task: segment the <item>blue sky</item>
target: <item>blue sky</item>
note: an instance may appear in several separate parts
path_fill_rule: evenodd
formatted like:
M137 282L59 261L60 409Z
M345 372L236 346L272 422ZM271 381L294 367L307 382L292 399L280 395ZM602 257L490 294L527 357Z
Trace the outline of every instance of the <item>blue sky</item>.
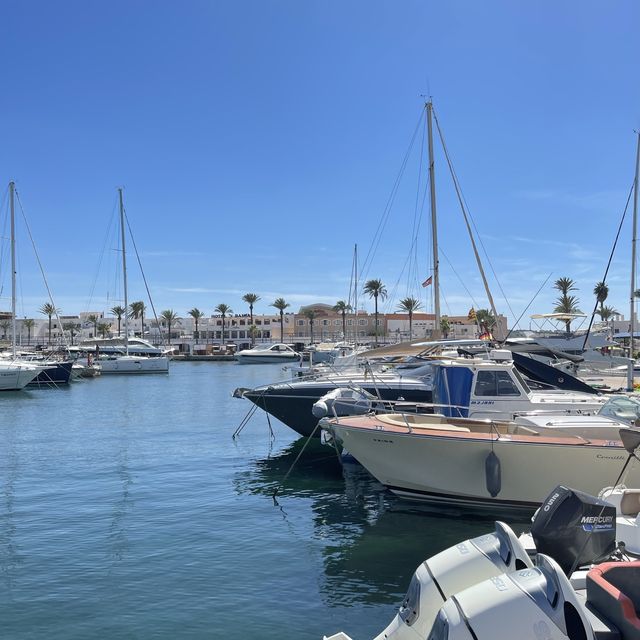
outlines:
M550 275L550 279L526 314L550 311L555 299L552 282L562 275L576 279L582 310L592 310L592 287L601 278L633 178L637 130L640 126L640 5L633 0L615 2L409 1L192 1L32 2L5 0L0 28L3 94L0 104L0 183L14 179L55 301L64 314L117 305L120 288L100 272L117 253L105 238L114 213L117 186L124 186L127 212L156 307L184 314L195 305L209 314L220 302L244 313L243 294L250 291L262 296L255 311L268 312L275 297L284 297L294 308L313 301L332 303L348 297L354 246L357 242L364 277L383 279L390 294L384 310L393 312L400 297L430 293L418 285L429 273L429 222L418 191L420 141L416 142L375 252L371 246L423 106L421 95L431 94L450 155L491 266L487 266L498 309L514 322ZM487 306L444 159L438 149L436 160L443 313L466 313L471 305ZM19 315L34 316L47 295L27 240L19 235ZM630 215L609 276L610 304L629 315ZM6 247L2 257L0 308L10 308ZM130 268L130 300L145 296L138 269Z

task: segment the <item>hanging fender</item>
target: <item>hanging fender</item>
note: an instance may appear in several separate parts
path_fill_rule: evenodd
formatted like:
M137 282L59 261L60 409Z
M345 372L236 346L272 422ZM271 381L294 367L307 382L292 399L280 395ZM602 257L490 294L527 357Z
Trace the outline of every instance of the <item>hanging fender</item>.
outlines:
M491 496L495 498L500 493L501 487L501 467L500 460L493 450L491 451L485 460L485 477L487 490Z

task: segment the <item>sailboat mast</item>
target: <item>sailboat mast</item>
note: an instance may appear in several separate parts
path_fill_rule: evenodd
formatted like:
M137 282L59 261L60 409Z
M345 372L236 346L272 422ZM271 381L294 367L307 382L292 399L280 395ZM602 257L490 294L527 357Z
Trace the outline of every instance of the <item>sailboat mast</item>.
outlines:
M638 200L638 190L640 182L640 131L638 137L636 160L636 167L634 185L633 223L632 236L632 253L631 276L630 309L630 337L629 358L634 359L634 342L635 320L635 279L637 228Z
M10 196L10 242L11 264L12 303L12 357L16 359L16 279L15 256L15 208L14 204L15 192L15 184L12 180L9 184Z
M354 315L354 344L357 344L358 332L357 318L358 310L358 288L359 284L358 277L358 267L357 246L357 242L354 247Z
M119 195L120 221L121 233L122 260L123 272L123 282L124 304L125 313L124 314L125 346L125 352L127 356L129 355L128 332L128 303L127 280L126 260L125 239L125 228L124 213L122 187L118 189Z
M435 317L432 337L437 338L440 336L440 323L441 325L440 310L439 281L439 264L437 234L436 199L435 186L435 173L432 128L433 107L430 99L426 104L427 113L428 137L429 170L430 203L431 215L432 237L433 259L433 269L432 280L434 300L434 311Z

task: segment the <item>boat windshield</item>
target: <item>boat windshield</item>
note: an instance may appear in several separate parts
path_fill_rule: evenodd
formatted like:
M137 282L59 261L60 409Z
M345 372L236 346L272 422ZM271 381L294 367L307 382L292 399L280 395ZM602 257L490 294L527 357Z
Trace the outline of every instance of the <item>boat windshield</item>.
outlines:
M518 381L521 385L525 393L528 394L532 391L519 371L514 367L512 371Z

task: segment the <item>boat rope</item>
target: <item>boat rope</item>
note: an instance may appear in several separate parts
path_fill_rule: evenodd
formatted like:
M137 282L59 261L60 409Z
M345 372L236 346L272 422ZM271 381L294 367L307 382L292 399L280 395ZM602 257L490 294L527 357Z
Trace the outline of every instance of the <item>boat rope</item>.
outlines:
M384 230L388 221L391 210L394 202L412 150L423 118L423 113L424 109L421 108L420 115L415 127L408 147L403 158L399 171L394 183L376 230L362 267L361 279L364 283L367 279L368 270L372 267L373 258L382 239Z
M635 187L635 176L634 178L620 222L605 271L602 281L602 283L606 283L606 279L608 274L621 232L622 227ZM583 352L585 350L596 312L599 304L597 298L596 300L582 347Z
M54 314L62 331L61 332L62 338L66 347L68 347L66 340L66 333L63 328L58 309L55 304L44 270L43 266L40 259L30 227L28 223L22 203L17 189L15 189L15 195L20 209L27 233L31 243L35 256L36 260L42 276L48 296L50 302L53 307Z
M153 302L148 284L142 265L137 247L125 209L124 211L124 215L126 223L140 270L147 294L154 316L160 337L160 341L163 346L167 346L165 342L164 336L160 328L160 324L156 310ZM144 327L142 327L142 333L144 337Z
M512 316L515 316L500 285L487 253L483 245L475 224L469 211L450 157L439 122L437 115L434 109L434 118L444 153L463 215L479 270L492 311L497 321L497 313L492 294L491 294L484 270L476 245L474 235L471 228L470 219L473 224L474 229L484 253L486 259L499 286L508 307L511 312Z
M533 303L539 294L546 285L553 273L552 271L547 277L533 297L527 306L523 311L505 337L499 344L504 345L511 334L519 324L520 321L524 315Z
M275 506L279 506L279 503L277 501L277 495L280 489L284 484L298 461L304 452L307 446L314 436L320 425L320 421L318 421L311 434L307 438L303 446L294 461L285 475L281 481L276 488L272 496L273 501Z
M232 439L236 438L246 425L258 408L258 405L253 405L245 415L241 421L239 425L232 435Z

